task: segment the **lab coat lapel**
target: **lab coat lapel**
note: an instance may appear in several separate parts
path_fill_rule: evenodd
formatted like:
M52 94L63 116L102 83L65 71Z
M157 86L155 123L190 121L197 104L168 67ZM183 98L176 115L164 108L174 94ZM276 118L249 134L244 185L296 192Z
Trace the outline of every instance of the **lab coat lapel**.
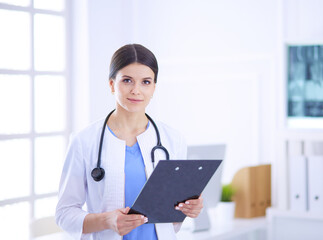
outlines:
M150 176L153 170L153 166L151 160L151 149L157 144L157 140L156 135L153 128L152 124L150 122L148 129L144 132L136 137L143 157L147 178ZM155 165L156 163L156 158L155 160Z
M125 178L124 172L125 160L125 141L121 140L114 136L112 134L107 128L105 134L104 145L102 153L102 160L104 160L101 165L105 165L105 187L106 185L105 194L105 201L107 201L103 204L109 208L104 210L109 211L124 207L125 202L124 198Z
M149 123L149 126L147 130L143 133L136 137L139 144L144 161L146 170L147 179L151 174L153 170L153 168L151 156L151 152L153 148L157 145L157 136L154 128L152 124L153 123ZM165 159L165 155L163 151L158 149L159 150L156 150L154 154L155 158L155 167L156 167L160 159Z

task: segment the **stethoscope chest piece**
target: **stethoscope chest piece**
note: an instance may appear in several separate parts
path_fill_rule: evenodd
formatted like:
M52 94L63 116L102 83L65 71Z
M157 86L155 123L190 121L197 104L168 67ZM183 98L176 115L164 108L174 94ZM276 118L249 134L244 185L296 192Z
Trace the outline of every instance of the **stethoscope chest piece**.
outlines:
M103 168L97 167L98 168L94 168L91 173L92 178L96 181L101 181L103 179L105 174L105 170Z

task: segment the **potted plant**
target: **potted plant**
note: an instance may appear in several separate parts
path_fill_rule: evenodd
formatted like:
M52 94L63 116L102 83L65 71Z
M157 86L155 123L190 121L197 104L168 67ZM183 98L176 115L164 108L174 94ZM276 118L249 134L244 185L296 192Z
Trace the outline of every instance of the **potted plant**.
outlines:
M234 192L233 186L230 184L226 184L222 185L222 191L221 198L221 202L233 202L233 198Z
M231 221L234 217L235 207L235 203L233 200L233 198L235 191L232 185L230 184L223 184L222 187L221 200L218 207L219 209L219 220L222 221L226 222Z

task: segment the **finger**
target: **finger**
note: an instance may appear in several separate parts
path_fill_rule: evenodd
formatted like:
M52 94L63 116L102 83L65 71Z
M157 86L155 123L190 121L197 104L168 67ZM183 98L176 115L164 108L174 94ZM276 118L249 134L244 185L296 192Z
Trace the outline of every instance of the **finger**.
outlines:
M119 209L121 213L125 214L129 214L128 213L130 210L130 208L128 207L120 209Z
M203 206L202 204L198 205L195 205L183 204L182 207L179 208L179 210L185 213L190 213L190 212L194 213L198 213L202 210Z
M187 201L181 206L186 207L190 207L203 206L203 201Z
M201 212L202 208L203 207L196 207L191 209L189 208L185 208L181 207L183 208L176 209L182 212L186 215L192 217L192 215L197 215Z
M137 215L124 215L122 214L118 216L118 221L117 219L118 225L118 229L130 228L135 224L139 225L144 223L148 221L148 219L141 215L135 214Z
M200 214L200 210L185 210L181 211L184 212L182 213L190 217L194 218L198 216Z
M182 203L178 204L176 207L175 205L175 210L182 210L186 204Z
M121 235L125 235L132 231L134 229L138 227L143 224L145 223L141 221L134 221L132 222L127 222L125 226L123 227L121 231L120 230Z
M202 209L203 207L203 203L199 203L201 204L184 204L182 208L191 209Z
M180 208L188 206L194 206L192 207L197 206L203 206L203 202L202 201L198 201L188 200L184 203L180 203L176 206Z
M142 225L148 221L149 220L139 219L141 220L129 221L125 222L125 230L126 228L128 232L128 230L130 231Z
M203 207L199 206L198 207L186 206L188 207L184 207L179 210L183 211L201 211Z
M201 211L201 209L182 209L181 211L185 214L199 214Z
M135 228L145 223L147 221L144 219L140 219L136 220L130 221L125 221L124 223L124 227L129 228Z
M124 217L123 219L119 219L120 223L118 226L118 231L120 235L124 235L128 233L139 226L147 222L149 220L146 218L142 218L135 220L129 221L125 221Z
M132 214L130 215L125 215L124 217L125 221L132 221L143 220L146 218L142 215L136 214Z
M125 208L125 212L123 213L128 214L130 210L130 209L131 208L127 207Z
M203 208L203 204L202 203L198 204L193 204L189 203L187 204L181 204L183 203L180 204L176 207L175 208L176 210L191 209L201 209Z
M197 199L190 199L186 201L185 200L185 204L195 205L202 204L203 203L203 199L201 198Z

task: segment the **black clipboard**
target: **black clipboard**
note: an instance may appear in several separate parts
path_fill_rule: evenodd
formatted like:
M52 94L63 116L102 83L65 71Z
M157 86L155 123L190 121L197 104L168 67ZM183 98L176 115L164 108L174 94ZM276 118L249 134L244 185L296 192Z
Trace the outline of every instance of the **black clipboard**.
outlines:
M148 218L148 223L160 223L181 222L185 219L186 215L175 209L176 205L189 199L197 199L200 195L215 172L223 160L160 160L153 172L145 184L130 210L128 214L142 214Z

